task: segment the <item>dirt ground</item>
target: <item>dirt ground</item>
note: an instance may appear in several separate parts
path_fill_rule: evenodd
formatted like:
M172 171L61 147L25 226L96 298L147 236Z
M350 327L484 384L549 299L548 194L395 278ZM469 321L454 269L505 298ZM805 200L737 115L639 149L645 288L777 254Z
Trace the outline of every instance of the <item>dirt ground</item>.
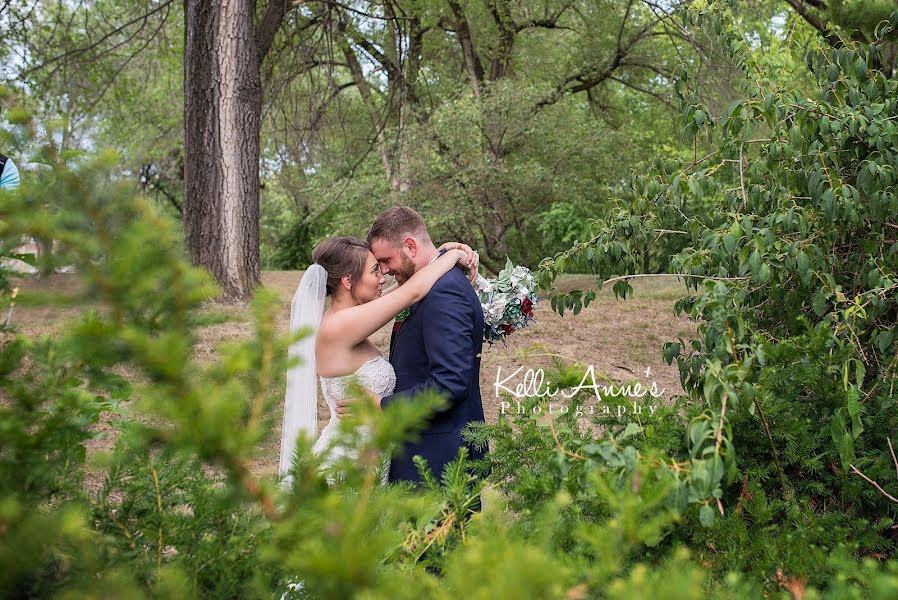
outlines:
M635 295L626 301L616 300L610 288L602 291L591 305L576 315L566 313L563 318L551 311L548 301L537 303L533 325L508 337L507 344L484 345L481 369L481 389L486 420L494 423L502 406L496 391L497 378L503 380L522 366L522 373L503 384L509 388L522 382L524 370L544 368L547 374L556 361L594 365L597 384L638 382L647 387L656 382L658 391L663 389L662 402L682 393L676 366L667 366L660 355L664 341L690 337L695 324L673 314L673 302L686 290L675 277L632 279ZM21 301L15 310L13 322L19 332L28 336L57 334L65 322L83 310L85 306L66 306L60 301L77 291L75 275L58 274L44 280L30 279L20 281ZM195 356L200 363L215 359L217 344L252 335L252 324L247 306L217 306L204 309L210 316L208 325L200 327ZM263 285L278 292L283 302L280 331L288 329L291 298L303 272L289 271L272 271L262 273ZM277 472L279 427L261 449L255 468L260 475ZM105 422L100 428L108 436L89 442L88 451L95 452L112 448L115 427ZM587 276L566 276L557 283L563 289L588 286L592 280ZM386 356L392 321L371 338ZM125 367L120 371L129 378L138 379L138 375ZM319 414L326 418L328 410L320 399Z

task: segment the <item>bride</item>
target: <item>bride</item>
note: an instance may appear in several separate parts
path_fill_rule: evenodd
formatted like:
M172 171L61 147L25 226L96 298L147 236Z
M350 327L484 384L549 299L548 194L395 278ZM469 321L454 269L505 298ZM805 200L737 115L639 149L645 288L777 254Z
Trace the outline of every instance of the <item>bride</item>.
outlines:
M439 248L446 252L418 271L403 284L382 289L385 280L377 260L366 243L354 237L334 237L322 241L313 251L314 264L305 271L292 301L290 331L294 333L305 326L316 332L289 346L289 357L301 357L301 363L288 370L279 465L279 475L285 488L292 485L291 471L297 438L302 433L314 437L317 424L317 382L319 382L330 412L330 419L315 442L313 453L326 453L323 465L326 469L342 458L355 458L350 449L335 443L339 430L337 402L346 396L348 383L354 375L361 385L380 397L393 393L396 380L394 369L368 338L406 308L423 299L437 280L457 264L470 270L471 277L476 277L477 255L465 244L447 243ZM331 299L329 309L324 312L325 298Z

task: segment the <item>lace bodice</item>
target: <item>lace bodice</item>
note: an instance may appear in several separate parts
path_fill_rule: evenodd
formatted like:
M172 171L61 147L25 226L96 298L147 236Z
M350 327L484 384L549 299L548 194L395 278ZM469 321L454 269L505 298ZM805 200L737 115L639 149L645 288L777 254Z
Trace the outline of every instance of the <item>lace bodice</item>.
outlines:
M380 354L367 361L352 375L319 378L323 394L331 413L331 419L335 418L336 401L345 398L347 385L353 376L357 376L359 384L369 389L380 397L385 396L393 393L396 382L395 371L389 361Z

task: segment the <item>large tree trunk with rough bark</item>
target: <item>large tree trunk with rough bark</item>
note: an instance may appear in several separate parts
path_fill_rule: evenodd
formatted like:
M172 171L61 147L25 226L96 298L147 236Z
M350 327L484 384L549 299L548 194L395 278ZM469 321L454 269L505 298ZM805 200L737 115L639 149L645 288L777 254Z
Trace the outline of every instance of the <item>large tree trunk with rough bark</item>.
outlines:
M253 21L254 0L185 0L185 43L184 62L185 114L185 190L183 213L187 249L193 262L208 269L220 285L225 298L235 300L247 299L260 281L259 252L259 167L262 96L260 73L261 58Z

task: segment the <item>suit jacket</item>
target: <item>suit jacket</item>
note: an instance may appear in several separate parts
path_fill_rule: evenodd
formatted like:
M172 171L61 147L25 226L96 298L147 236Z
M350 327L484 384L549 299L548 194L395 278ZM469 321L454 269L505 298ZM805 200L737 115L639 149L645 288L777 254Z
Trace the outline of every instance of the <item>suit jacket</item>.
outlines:
M484 420L479 381L484 319L479 299L462 269L455 267L438 280L424 299L410 307L410 312L404 321L394 327L390 347L390 361L396 373L395 393L382 399L382 407L394 402L411 402L416 394L431 389L442 393L449 399L449 407L433 415L418 441L406 443L392 459L389 476L390 481L421 482L412 459L415 455L422 455L438 480L446 463L455 459L461 446L468 445L470 458L480 459L484 454L462 440L461 432L468 423Z

